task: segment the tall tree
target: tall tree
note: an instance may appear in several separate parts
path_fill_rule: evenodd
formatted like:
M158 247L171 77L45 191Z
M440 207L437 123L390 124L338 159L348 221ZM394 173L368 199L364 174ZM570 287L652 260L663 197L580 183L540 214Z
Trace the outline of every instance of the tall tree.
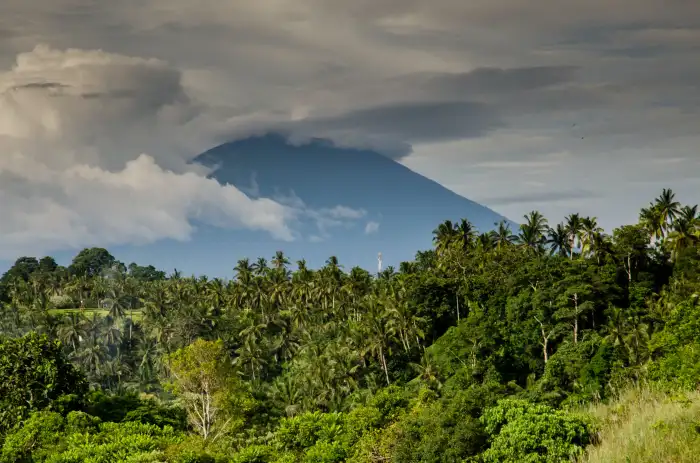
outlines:
M665 237L667 234L669 226L671 225L678 214L681 206L679 202L675 198L675 193L670 189L664 188L660 196L655 201L654 206L658 211L662 225L663 236Z
M118 263L114 257L105 248L85 248L77 254L73 259L69 269L72 274L78 276L82 276L93 277L101 274L104 270L111 269Z
M253 406L253 399L240 382L232 369L231 364L222 341L207 341L199 339L192 344L171 354L167 360L171 381L168 386L182 400L190 422L204 440L214 441L231 432L240 428L245 422L245 414Z
M583 229L583 225L581 217L578 213L573 213L565 218L565 226L567 233L569 241L569 255L572 260L573 258L573 253L577 246L580 240L581 233Z

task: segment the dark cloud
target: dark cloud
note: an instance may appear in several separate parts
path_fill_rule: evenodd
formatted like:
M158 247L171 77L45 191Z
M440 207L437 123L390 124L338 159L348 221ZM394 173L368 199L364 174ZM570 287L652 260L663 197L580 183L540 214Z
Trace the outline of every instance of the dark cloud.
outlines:
M563 202L580 199L588 199L598 197L595 193L587 190L583 190L575 189L577 190L530 193L515 195L497 196L493 197L479 198L479 201L489 206L503 206L517 204L540 203Z
M508 215L517 216L524 199L563 208L567 203L547 201L546 191L560 199L578 200L565 192L573 187L590 188L589 179L600 173L614 174L598 200L614 220L613 206L632 194L625 190L631 178L641 175L639 159L697 156L700 97L700 2L696 0L537 0L362 0L232 1L210 0L126 0L115 2L80 0L3 0L0 9L0 69L11 73L0 77L0 86L16 84L11 72L17 54L44 42L61 51L71 47L167 61L167 68L149 66L124 72L116 64L84 86L48 73L63 71L31 65L25 82L69 82L77 88L44 88L45 94L68 96L50 99L50 104L79 103L79 110L44 111L38 87L11 97L21 111L0 113L0 130L30 132L41 125L74 135L75 141L115 140L106 152L122 159L158 149L163 140L187 141L191 156L221 141L274 132L285 134L296 144L315 137L329 139L342 147L374 148L393 158L416 159L416 170L442 183L455 185L463 195L494 197ZM475 162L527 162L552 153L567 154L559 164L534 169L526 176L518 168L482 171L466 180ZM187 130L151 137L151 124L143 124L142 113L164 126L188 118L171 113L173 102L188 102L197 116ZM611 170L610 163L623 153L632 160ZM677 178L693 169L679 164L673 170ZM3 124L3 118L27 115L20 123ZM61 114L62 124L54 127L48 114ZM543 195L533 195L529 182L540 184ZM169 144L158 152L173 154L175 148ZM111 161L101 158L98 162L112 169ZM134 129L148 133L135 138Z
M337 117L316 121L312 120L308 123L322 130L346 130L364 132L412 142L423 142L439 140L480 137L497 128L503 126L503 122L495 111L486 104L472 102L429 102L425 103L406 103L356 110Z
M411 144L426 143L485 137L494 131L508 126L508 116L595 107L607 103L611 89L605 87L587 88L574 82L577 68L573 66L540 66L511 69L495 68L480 68L464 73L421 73L399 76L383 83L389 96L393 91L401 95L412 94L427 101L403 102L364 107L331 117L308 118L292 123L280 123L271 130L293 136L307 135L301 138L326 137L343 146L370 147L392 158L398 159L411 153Z
M470 97L474 95L514 93L532 90L572 81L578 68L574 66L537 66L508 69L498 68L481 68L465 73L452 73L425 75L416 76L418 85L423 84L430 92L441 93L455 96Z
M217 134L217 139L222 142L270 133L276 133L289 139L291 143L302 144L312 139L325 139L340 147L372 149L397 160L411 153L411 144L417 143L455 140L482 137L495 130L504 127L505 123L495 108L487 104L475 102L439 102L428 102L401 103L363 108L324 118L309 118L291 122L272 122L238 131L222 131Z
M35 82L33 83L29 83L21 85L14 86L12 90L33 89L56 89L67 88L68 86L60 83L54 82Z

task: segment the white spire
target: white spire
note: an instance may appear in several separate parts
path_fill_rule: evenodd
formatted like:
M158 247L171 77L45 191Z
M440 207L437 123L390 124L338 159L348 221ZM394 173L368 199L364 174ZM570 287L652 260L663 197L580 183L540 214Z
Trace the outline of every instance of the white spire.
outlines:
M382 270L382 254L380 251L378 254L378 272L379 274Z

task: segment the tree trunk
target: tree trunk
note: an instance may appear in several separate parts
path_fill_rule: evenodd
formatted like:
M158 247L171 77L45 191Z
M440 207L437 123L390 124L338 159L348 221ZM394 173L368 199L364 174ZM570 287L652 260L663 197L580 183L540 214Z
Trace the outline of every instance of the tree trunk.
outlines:
M573 260L573 252L575 244L575 238L572 238L569 243L570 245L570 260Z
M627 266L628 282L629 284L628 289L630 285L631 286L632 279L631 260L631 253L628 253L627 260Z
M574 331L573 333L574 337L574 341L575 345L577 343L578 327L578 313L579 315L578 306L578 298L577 293L574 293L574 302L575 306L574 321Z
M546 364L548 361L548 339L547 337L543 337L543 351L544 363ZM544 335L544 330L543 333Z
M546 334L544 325L536 316L535 319L540 325L541 329L541 334L543 338L543 340L541 344L543 348L543 356L545 364L548 362L548 339L552 332L550 330L550 334Z
M390 381L388 373L388 369L387 366L386 361L382 347L380 347L380 356L387 383L387 385L390 385Z

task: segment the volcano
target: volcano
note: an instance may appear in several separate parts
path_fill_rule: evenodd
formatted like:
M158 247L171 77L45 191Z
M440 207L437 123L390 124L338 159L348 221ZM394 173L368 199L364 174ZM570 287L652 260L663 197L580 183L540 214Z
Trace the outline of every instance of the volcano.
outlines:
M303 258L312 269L322 266L330 256L336 256L346 271L356 265L373 272L377 270L377 253L382 253L384 267L413 259L417 251L432 248L432 231L443 221L466 218L482 232L493 229L495 224L506 219L490 209L457 194L379 153L369 150L339 148L324 140L316 140L300 145L290 143L281 135L266 135L223 144L207 151L196 157L192 162L215 168L210 175L223 184L233 184L251 197L266 197L282 201L302 201L309 210L326 210L324 218L307 217L294 224L294 229L300 232L300 238L290 242L280 241L261 231L223 229L195 222L197 229L190 240L184 242L166 239L142 246L110 246L109 250L121 261L153 265L168 272L178 268L183 274L207 275L211 277L231 277L237 260L247 257L253 261L260 257L271 259L279 249L293 262ZM59 262L68 264L76 251L53 253Z
M321 265L331 255L337 256L347 269L355 265L374 270L378 252L382 253L385 265L398 265L401 261L414 259L416 251L431 248L433 231L442 221L466 218L482 232L494 229L494 224L507 219L487 207L465 198L377 152L366 150L339 148L324 140L315 140L303 145L291 145L283 136L267 135L220 145L198 156L194 162L216 168L212 175L221 183L233 184L252 196L276 198L292 197L300 199L311 209L326 209L340 206L365 212L352 225L329 229L327 238L313 235L308 239L287 243L274 242L265 234L257 233L255 239L247 238L244 245L258 253L242 253L254 259L258 254L270 258L278 248L294 259L303 257L313 266Z

